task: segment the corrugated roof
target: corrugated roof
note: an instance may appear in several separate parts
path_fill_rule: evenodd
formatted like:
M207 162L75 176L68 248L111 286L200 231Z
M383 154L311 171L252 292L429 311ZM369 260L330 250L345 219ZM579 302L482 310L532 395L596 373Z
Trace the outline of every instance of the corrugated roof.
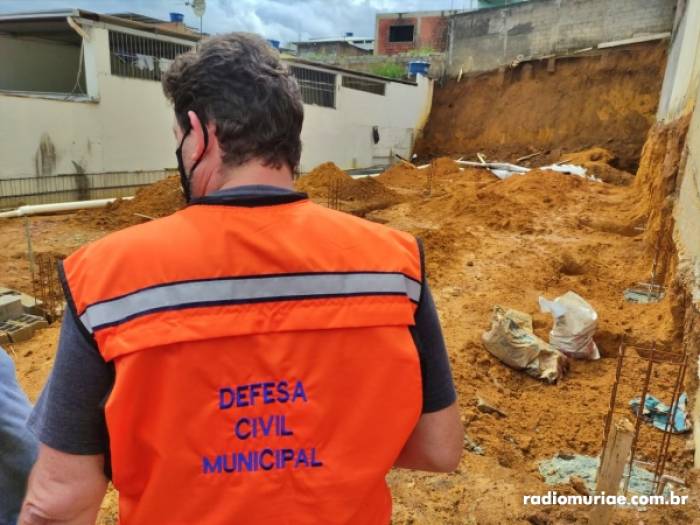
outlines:
M47 10L41 11L0 14L0 29L4 25L11 23L17 24L18 23L44 21L55 21L64 20L67 16L103 22L119 26L128 27L142 31L197 42L201 37L197 34L191 34L174 31L159 27L157 24L141 22L127 19L112 15L101 14L81 9L63 9L59 10Z

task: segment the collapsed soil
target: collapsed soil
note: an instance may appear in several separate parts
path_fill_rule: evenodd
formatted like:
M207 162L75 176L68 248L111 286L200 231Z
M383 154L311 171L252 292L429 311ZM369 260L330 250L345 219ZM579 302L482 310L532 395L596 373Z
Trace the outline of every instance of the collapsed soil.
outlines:
M553 70L546 59L521 64L514 68L445 80L436 85L430 118L416 146L417 153L423 157L458 154L472 158L480 151L494 160L514 160L525 155L539 152L538 162L556 160L565 152L601 145L615 153L618 158L616 167L634 172L649 128L654 122L665 67L667 43L662 41L585 53L569 58L557 58Z
M617 347L623 334L628 344L649 347L652 343L677 352L677 323L673 320L678 298L671 292L659 304L637 305L623 301L623 289L649 278L653 258L644 229L656 206L644 177L625 187L538 169L501 181L484 168L462 169L450 159L440 159L423 169L400 163L375 178L354 180L331 164L322 165L296 185L327 206L330 181L339 179L338 207L366 215L368 219L410 232L423 239L426 249L428 278L438 307L458 392L462 420L468 440L458 472L446 476L397 470L388 475L394 496L394 524L527 523L580 523L588 510L582 507L530 508L522 506L522 494L544 494L553 488L562 493L573 493L571 486L545 486L537 470L539 462L561 452L597 455L601 449L603 426L615 373ZM480 336L489 326L494 304L533 314L536 334L547 340L552 319L538 312L537 297L553 298L570 290L580 294L597 310L600 319L596 339L604 358L594 362L573 361L568 377L550 386L504 366L484 350ZM113 209L64 217L32 218L35 249L69 252L78 245L107 232L145 219L133 213L156 216L181 206L172 178L140 191L135 200L119 202ZM21 383L32 399L36 399L50 369L59 330L56 323L31 340L11 347ZM14 288L30 291L20 274L26 269L20 220L0 221L0 239L14 250L0 256L0 266ZM665 511L652 508L643 514L633 510L618 511L615 523L690 523L699 516L695 505ZM643 363L633 361L625 369L619 391L620 413L632 417L626 403L638 394ZM683 476L693 461L684 436L673 437L667 472ZM651 459L658 448L660 432L645 427L640 436L639 458ZM652 381L652 394L668 392L673 370L660 366ZM98 523L104 525L116 523L116 494L111 490ZM479 397L499 407L507 417L480 412L475 405ZM666 157L658 147L649 146L644 163L657 166ZM600 151L591 158L589 162L609 162ZM483 456L471 449L469 441L483 448ZM366 205L377 196L372 212ZM667 140L667 133L654 140Z

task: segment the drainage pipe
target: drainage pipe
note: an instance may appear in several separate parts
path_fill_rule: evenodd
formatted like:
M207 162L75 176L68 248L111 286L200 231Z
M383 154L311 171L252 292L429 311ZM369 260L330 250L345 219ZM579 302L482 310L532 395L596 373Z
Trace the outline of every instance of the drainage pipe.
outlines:
M95 208L103 207L117 200L117 198L102 199L70 202L49 204L33 205L25 205L11 211L0 213L0 218L13 218L31 215L70 211L82 209ZM123 197L122 200L130 200L134 197Z

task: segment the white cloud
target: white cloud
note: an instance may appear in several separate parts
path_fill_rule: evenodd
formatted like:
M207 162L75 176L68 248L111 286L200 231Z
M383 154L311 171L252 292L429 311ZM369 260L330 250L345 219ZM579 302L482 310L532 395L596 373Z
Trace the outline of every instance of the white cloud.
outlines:
M405 11L462 8L473 4L475 0L209 0L203 22L204 32L215 33L234 31L249 31L286 42L301 38L341 36L346 32L353 32L359 36L373 36L375 14L384 11ZM183 12L188 25L199 27L199 21L185 4L185 0L1 0L0 12L32 11L73 7L104 13L133 12L167 20L168 12Z

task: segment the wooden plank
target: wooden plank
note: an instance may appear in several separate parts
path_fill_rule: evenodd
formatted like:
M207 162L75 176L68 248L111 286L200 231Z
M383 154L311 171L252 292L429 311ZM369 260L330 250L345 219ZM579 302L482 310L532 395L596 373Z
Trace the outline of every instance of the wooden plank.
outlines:
M634 434L634 427L628 419L622 418L611 427L603 457L603 462L599 468L596 486L596 495L610 496L618 494L621 480L629 457ZM608 525L616 507L615 505L609 505L601 504L594 507L589 515L589 525Z

